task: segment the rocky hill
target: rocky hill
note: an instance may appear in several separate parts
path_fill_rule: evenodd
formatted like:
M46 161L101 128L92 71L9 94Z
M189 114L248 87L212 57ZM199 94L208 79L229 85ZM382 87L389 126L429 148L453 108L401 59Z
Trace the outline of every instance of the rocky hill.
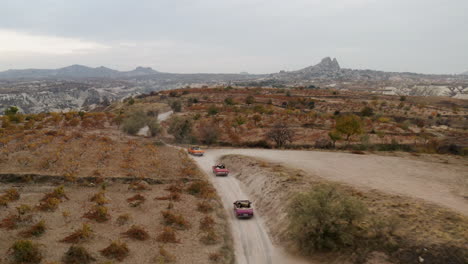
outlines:
M138 67L131 71L119 71L104 67L103 66L94 68L81 65L72 65L67 67L56 69L35 69L13 70L8 70L0 73L0 78L7 79L15 79L22 78L20 79L49 78L121 78L155 74L159 73L151 68Z

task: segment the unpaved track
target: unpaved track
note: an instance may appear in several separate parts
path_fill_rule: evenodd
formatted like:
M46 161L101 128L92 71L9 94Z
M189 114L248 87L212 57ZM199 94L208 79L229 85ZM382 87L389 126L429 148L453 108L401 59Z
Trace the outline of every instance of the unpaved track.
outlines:
M288 255L278 248L273 245L268 234L261 218L258 214L250 219L240 220L235 217L232 210L234 201L236 200L249 198L243 191L242 185L238 180L231 176L225 177L215 177L212 173L211 166L215 164L216 162L224 152L208 150L204 157L193 157L199 167L207 174L217 190L228 213L228 219L230 223L233 236L236 260L238 264L301 264L308 263Z
M289 263L294 264L307 262L289 256L280 249L272 244L262 220L258 214L251 220L239 220L234 217L232 210L232 204L235 200L248 198L241 183L231 175L227 177L214 177L210 168L224 155L235 154L259 158L302 170L333 181L342 182L359 188L376 189L387 193L407 196L420 199L443 206L468 215L468 203L464 198L454 193L454 189L464 188L467 180L466 169L459 165L451 165L400 158L374 155L359 155L346 153L311 151L266 150L260 149L208 149L203 157L195 157L194 159L202 169L206 172L216 188L228 213L234 240L237 263L242 264L261 264L265 263L278 264Z
M347 153L312 151L273 150L255 149L213 149L207 151L208 156L214 159L230 154L237 154L259 158L302 170L333 181L341 182L358 187L368 189L376 189L387 193L407 196L424 200L442 206L450 208L468 216L468 200L462 196L468 194L468 170L466 166L422 161L402 158L374 155L359 155Z

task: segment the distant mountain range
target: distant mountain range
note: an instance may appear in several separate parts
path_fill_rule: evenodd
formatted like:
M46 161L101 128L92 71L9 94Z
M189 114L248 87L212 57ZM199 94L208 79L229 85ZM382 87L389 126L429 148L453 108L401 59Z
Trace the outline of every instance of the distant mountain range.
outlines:
M67 67L56 69L37 69L9 70L0 72L0 78L9 79L28 78L26 79L43 78L119 78L141 76L146 75L150 75L160 73L151 68L139 67L131 71L119 71L104 67L103 66L94 68L81 65L72 65Z
M149 67L138 67L131 71L120 71L104 67L103 66L94 68L81 65L74 65L57 69L29 69L17 70L13 69L0 72L0 79L35 79L40 78L63 79L98 78L112 78L116 79L133 77L158 78L193 79L201 80L205 79L209 80L216 79L226 80L253 79L263 79L277 80L287 82L307 81L319 79L356 81L363 80L372 80L377 81L397 79L425 79L444 78L448 77L452 78L458 75L445 75L423 74L404 72L388 72L372 70L363 70L347 69L341 68L336 58L325 57L318 64L294 71L282 71L278 73L259 75L249 75L244 73L238 74L188 74L166 73L159 72ZM468 71L457 76L468 75Z

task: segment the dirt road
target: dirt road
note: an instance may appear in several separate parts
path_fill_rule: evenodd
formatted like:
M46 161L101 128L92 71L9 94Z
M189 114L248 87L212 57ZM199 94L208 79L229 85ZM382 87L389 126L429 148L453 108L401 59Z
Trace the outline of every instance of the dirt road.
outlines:
M236 154L260 158L306 171L333 181L343 182L357 187L380 190L387 193L403 195L420 199L456 210L468 216L468 203L461 193L466 194L467 176L465 166L444 164L414 160L397 157L390 157L374 155L360 155L332 152L247 149L211 149L206 151L204 157L194 158L200 167L209 175L219 194L229 215L235 246L236 259L239 264L286 263L307 263L302 260L296 259L286 254L279 248L273 245L260 216L256 215L252 220L239 220L235 218L231 210L233 201L240 199L248 199L241 182L231 176L225 177L216 177L212 175L211 166L224 155Z
M233 177L216 177L212 175L211 166L215 164L218 158L225 153L229 153L229 151L215 151L209 150L204 157L193 157L198 164L207 174L217 190L222 199L223 204L227 211L233 236L236 259L238 264L300 264L311 263L300 260L288 255L279 248L275 247L272 243L260 216L256 215L251 219L240 220L235 217L232 211L234 200L246 199L250 198L243 192L243 188L241 183Z
M207 151L208 157L215 159L228 154L237 154L259 158L278 163L305 171L330 180L346 183L358 187L370 189L376 189L388 193L407 196L417 198L449 208L464 214L468 216L468 200L464 197L468 196L468 174L465 166L422 161L396 157L373 155L359 155L346 153L310 151L270 150L254 149L215 149Z

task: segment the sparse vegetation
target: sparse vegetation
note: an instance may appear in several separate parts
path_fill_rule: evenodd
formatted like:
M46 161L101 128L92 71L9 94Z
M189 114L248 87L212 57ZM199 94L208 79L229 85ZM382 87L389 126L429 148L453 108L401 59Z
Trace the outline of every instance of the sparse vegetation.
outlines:
M46 229L45 221L43 220L40 221L32 226L26 230L21 232L20 235L25 238L36 237L38 237L45 233Z
M110 220L111 217L109 213L108 212L108 208L104 206L98 205L96 205L89 211L82 216L85 218L87 218L91 220L95 220L97 222L105 222L109 220Z
M140 227L135 225L126 231L127 232L121 233L126 237L128 237L137 240L143 241L149 239L149 235L147 231Z
M84 247L72 245L65 254L63 258L63 262L66 264L88 264L95 261L97 260L89 254L87 250Z
M88 224L82 224L82 228L78 229L71 234L61 240L60 241L60 242L71 243L77 243L91 239L93 236L94 232Z
M119 241L113 241L109 246L105 248L100 251L102 255L110 259L115 259L119 261L123 261L129 254L129 250L127 244L123 242Z
M14 242L15 243L11 246L10 250L14 263L23 264L33 264L40 263L43 257L38 245L28 240L21 240Z
M363 219L366 213L366 209L362 203L354 198L339 192L336 186L330 185L324 185L308 193L297 195L291 204L289 214L290 226L291 234L296 241L299 247L304 253L309 254L315 251L328 250L338 250L347 248L357 243L359 228L359 221Z
M176 234L174 230L170 227L165 227L161 233L157 236L157 241L165 243L179 243L180 241L176 238Z
M187 221L183 215L174 213L170 210L166 210L161 212L163 219L165 225L173 226L174 228L183 230L191 228L191 224Z

